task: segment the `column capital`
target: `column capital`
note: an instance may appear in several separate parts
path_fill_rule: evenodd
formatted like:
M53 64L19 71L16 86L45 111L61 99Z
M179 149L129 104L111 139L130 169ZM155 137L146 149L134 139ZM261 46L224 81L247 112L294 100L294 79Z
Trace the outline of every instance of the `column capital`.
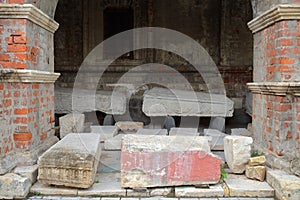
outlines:
M298 4L281 4L265 12L258 16L248 23L248 26L250 30L251 30L253 34L258 32L264 29L269 26L274 24L277 22L284 20L300 20L300 5Z
M54 33L58 28L59 24L39 9L33 5L31 4L6 4L0 3L0 19L26 19L38 25L52 33Z

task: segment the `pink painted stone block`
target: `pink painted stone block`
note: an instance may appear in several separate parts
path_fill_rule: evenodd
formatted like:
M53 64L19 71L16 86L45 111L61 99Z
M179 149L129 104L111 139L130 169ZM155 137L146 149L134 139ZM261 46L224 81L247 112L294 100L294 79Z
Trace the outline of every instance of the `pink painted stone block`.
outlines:
M219 182L220 174L220 168L221 160L210 152L209 145L206 138L198 136L194 137L182 136L161 136L127 135L123 137L121 159L121 181L122 187L129 188L141 188L167 186L192 185L211 184L215 184Z

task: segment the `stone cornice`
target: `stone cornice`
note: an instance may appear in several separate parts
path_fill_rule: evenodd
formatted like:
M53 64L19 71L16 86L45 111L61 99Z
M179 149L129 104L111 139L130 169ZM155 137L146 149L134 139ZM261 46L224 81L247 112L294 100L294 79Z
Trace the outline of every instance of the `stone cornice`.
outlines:
M33 83L54 83L60 75L60 73L47 72L43 71L31 70L27 70L7 69L0 69L0 82L14 82Z
M5 19L27 19L47 30L53 33L58 29L59 24L56 22L51 18L40 10L31 4L21 4L23 5L17 4L0 4L0 18Z
M253 33L254 33L258 32L275 23L282 20L300 20L300 5L294 4L281 4L263 13L259 16L255 18L251 21L248 24L248 26Z
M262 82L258 83L248 83L247 85L251 92L256 93L263 94L280 95L284 95L291 94L296 96L300 96L300 82Z

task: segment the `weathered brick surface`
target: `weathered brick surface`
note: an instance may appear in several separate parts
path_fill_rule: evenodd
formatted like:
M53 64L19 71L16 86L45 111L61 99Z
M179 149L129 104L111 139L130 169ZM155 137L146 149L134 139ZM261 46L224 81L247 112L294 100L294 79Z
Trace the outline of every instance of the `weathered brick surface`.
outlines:
M285 159L288 163L295 159L299 158L300 154L299 148L300 144L300 140L299 135L300 135L299 116L299 97L289 95L285 96L280 96L266 95L254 94L254 104L256 105L254 108L253 122L254 136L254 144L263 149L267 149L272 155L281 159ZM276 163L274 167L280 167ZM285 170L291 170L290 168Z
M195 137L192 142L189 138L182 136L153 136L131 135L125 135L122 142L121 163L121 179L122 187L136 188L140 188L160 186L189 185L210 184L214 184L218 182L220 177L220 168L221 160L212 154L210 152L207 139L199 137Z
M300 22L295 20L288 21L281 21L274 24L259 32L254 35L254 82L269 81L299 81L300 71L299 64L300 52L298 46L299 32Z

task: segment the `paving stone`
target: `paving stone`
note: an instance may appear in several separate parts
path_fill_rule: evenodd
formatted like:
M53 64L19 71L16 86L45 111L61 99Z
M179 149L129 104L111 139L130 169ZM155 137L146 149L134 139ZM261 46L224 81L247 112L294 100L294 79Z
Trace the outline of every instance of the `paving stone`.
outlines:
M138 129L142 129L144 126L143 122L139 122L127 121L118 121L120 122L116 122L115 126L116 125L120 130L124 132L129 131L134 131L132 130L137 131Z
M247 162L251 156L251 144L253 143L253 139L251 137L239 136L226 136L224 139L224 150L226 162L233 173L242 173L245 171Z
M72 133L78 133L83 132L84 126L85 117L84 114L80 114L70 113L59 118L60 130L60 138L62 138L66 136L67 134Z
M174 127L170 129L169 134L171 136L199 136L198 129L196 128L180 128Z
M296 176L287 174L286 172L280 170L276 170L268 169L266 179L269 184L275 189L276 193L276 198L277 198L281 200L287 199L292 200L299 200L300 198L300 179Z
M253 157L249 158L248 165L251 166L257 166L261 165L259 166L264 166L266 162L266 160L265 156L256 156L258 157Z
M125 190L127 191L127 196L130 197L150 197L150 190L148 189L142 188L144 189L129 189Z
M172 190L172 188L170 187L165 187L163 188L154 188L150 190L150 196L167 196L171 194Z
M62 196L66 196L71 195L69 196L77 195L77 189L73 188L68 188L61 186L51 186L42 184L38 181L30 188L30 192L34 194L34 193L38 193L41 195L53 195Z
M107 150L112 150L116 151L116 150L120 151L121 149L121 145L122 137L126 134L121 134L123 133L119 134L112 138L108 139L104 141L104 149Z
M224 195L224 191L221 184L216 184L218 185L212 185L208 187L210 188L199 188L188 186L190 187L176 187L175 190L175 196L178 197L196 197L201 198L206 197L204 198L211 197L223 197Z
M89 188L93 184L101 152L100 139L100 135L93 133L88 133L82 134L72 133L69 134L49 149L41 156L39 157L38 164L38 179L41 183L46 184L60 185L73 187L80 188Z
M121 160L121 152L119 151L102 151L98 166L97 172L99 173L104 172L104 173L113 172L120 172L121 166L120 162Z
M13 172L22 176L25 177L29 178L32 184L36 182L38 173L38 166L36 165L32 165L34 166L20 166L15 168Z
M264 166L252 166L246 165L246 173L245 173L247 178L254 179L261 181L264 181L266 176L266 167Z
M168 134L167 129L146 129L142 128L144 129L139 129L136 133L136 134L143 135L166 135Z
M252 135L252 133L248 130L244 128L233 128L235 129L231 129L231 135L234 136L242 136L251 137Z
M120 173L98 173L95 179L96 180L92 187L88 189L79 189L78 192L78 196L95 196L114 197L125 197L126 195L126 189L121 188L120 177Z
M101 200L120 200L120 198L108 198L105 197L101 198Z
M139 200L139 198L121 198L121 200Z
M212 138L211 147L212 150L224 150L224 137L228 135L218 130L214 129L204 129L204 136L208 136Z
M192 140L184 136L169 137L171 136L150 136L152 137L141 135L125 135L123 138L121 157L121 182L123 187L130 188L136 188L157 187L166 186L187 185L214 184L219 181L220 173L220 165L222 161L210 152L210 150L207 139L202 137L196 137Z
M12 173L8 173L0 177L0 199L22 199L26 197L29 192L30 186L31 186L31 182L29 178L20 176L16 174Z
M104 141L117 135L119 130L116 126L91 126L91 131L92 133L96 133L100 134L100 138L101 142L105 142Z
M232 197L253 197L251 198L258 197L274 197L274 190L267 182L263 182L254 180L247 179L245 176L241 175L228 174L228 176L225 180L225 182L229 190L229 195Z

